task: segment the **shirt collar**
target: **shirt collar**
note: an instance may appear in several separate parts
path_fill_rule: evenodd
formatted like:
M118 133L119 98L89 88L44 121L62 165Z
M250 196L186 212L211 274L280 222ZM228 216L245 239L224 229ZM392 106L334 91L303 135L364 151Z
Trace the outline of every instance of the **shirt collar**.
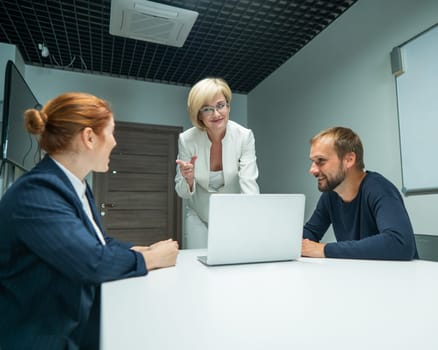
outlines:
M74 188L79 198L82 198L85 193L86 189L86 185L85 181L82 181L70 171L60 163L57 161L52 157L50 157L59 167L66 175L70 181Z

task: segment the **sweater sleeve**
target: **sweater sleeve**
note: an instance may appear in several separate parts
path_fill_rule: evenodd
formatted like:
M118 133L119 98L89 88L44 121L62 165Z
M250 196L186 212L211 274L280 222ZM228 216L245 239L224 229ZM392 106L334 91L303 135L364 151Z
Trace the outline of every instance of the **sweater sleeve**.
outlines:
M362 219L361 228L362 230L360 240L350 240L333 243L328 243L325 247L325 254L327 257L342 258L379 259L384 260L410 260L414 258L418 258L413 231L409 218L402 199L396 188L388 182L377 181L369 184L365 190L363 199L364 203L361 208L359 215ZM375 231L370 231L372 227Z
M303 238L309 239L316 242L319 242L325 234L331 223L328 207L329 204L327 198L327 194L322 194L319 199L315 210L310 218L304 226L303 234Z

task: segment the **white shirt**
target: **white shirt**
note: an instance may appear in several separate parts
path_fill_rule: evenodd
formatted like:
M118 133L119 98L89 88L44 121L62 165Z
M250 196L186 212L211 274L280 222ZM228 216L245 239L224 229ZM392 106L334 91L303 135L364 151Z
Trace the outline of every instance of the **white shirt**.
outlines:
M209 180L209 191L218 191L219 189L220 188L224 186L224 178L223 171L210 171Z
M86 196L86 185L85 181L82 181L78 178L71 172L61 164L53 158L51 158L60 168L66 175L70 181L74 188L78 196L81 201L83 208L87 215L95 230L97 236L102 245L106 245L106 243L102 233L100 229L96 223L93 217L89 202Z

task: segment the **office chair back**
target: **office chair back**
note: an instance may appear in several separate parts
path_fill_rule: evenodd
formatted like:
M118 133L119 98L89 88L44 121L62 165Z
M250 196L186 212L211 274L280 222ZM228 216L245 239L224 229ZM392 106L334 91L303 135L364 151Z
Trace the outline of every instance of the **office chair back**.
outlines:
M416 234L415 233L415 237L419 258L423 260L438 261L438 235Z

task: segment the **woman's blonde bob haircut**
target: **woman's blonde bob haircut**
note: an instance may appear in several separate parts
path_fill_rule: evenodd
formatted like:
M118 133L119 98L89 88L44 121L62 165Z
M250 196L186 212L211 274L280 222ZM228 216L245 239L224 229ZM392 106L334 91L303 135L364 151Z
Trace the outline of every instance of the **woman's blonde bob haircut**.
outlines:
M204 131L206 128L203 122L199 117L199 111L202 107L207 105L207 102L213 98L219 93L223 94L225 98L227 103L230 104L232 97L232 93L230 88L224 79L220 78L206 78L196 83L191 89L188 96L188 101L187 103L189 116L193 125L194 126Z

